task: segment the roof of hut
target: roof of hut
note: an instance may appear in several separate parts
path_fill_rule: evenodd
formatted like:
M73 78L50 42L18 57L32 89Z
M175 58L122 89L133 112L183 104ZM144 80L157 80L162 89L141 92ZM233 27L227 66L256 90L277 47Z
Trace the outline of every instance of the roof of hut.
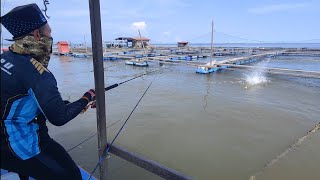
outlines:
M119 37L114 40L132 40L134 38L128 37Z
M66 41L58 41L57 44L69 45L67 44L70 44Z
M145 37L140 37L142 38L138 37L133 37L135 38L127 37L119 37L114 40L121 40L136 41L150 41L150 39Z
M182 41L180 42L176 42L179 44L188 44L190 42Z
M134 37L136 38L132 38L133 40L140 41L150 41L150 39L145 37L140 37L142 38L138 37Z

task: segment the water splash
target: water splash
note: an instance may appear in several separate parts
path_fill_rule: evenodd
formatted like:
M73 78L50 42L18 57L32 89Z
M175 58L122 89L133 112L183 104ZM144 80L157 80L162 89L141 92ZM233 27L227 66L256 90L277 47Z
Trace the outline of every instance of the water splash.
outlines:
M269 82L269 81L266 76L266 72L267 70L263 68L252 68L248 73L244 74L246 83L249 85L265 84L265 83ZM268 58L268 59L257 64L254 66L261 67L266 67L270 60L270 58Z

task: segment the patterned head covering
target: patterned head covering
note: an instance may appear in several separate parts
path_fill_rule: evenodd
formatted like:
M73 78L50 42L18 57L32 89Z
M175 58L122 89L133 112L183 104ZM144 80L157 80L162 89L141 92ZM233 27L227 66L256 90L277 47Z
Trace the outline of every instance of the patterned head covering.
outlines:
M15 38L24 36L41 27L47 23L47 21L40 9L35 3L31 4L16 7L9 12L3 16L1 18L1 24L13 35L13 39Z

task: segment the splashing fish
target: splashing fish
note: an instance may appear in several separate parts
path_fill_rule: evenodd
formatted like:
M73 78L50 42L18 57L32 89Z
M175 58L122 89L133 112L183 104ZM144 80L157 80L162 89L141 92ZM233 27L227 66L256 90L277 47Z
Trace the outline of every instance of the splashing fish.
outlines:
M266 72L267 70L263 68L252 68L252 69L248 74L244 74L245 76L245 80L248 85L253 85L264 84L270 81L268 79L266 76ZM267 60L262 62L261 62L256 65L258 67L266 67L270 59Z

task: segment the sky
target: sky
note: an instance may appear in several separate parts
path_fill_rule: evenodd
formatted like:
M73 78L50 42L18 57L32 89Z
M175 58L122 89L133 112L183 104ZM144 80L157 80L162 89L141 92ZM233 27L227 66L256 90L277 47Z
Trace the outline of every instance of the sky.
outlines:
M192 43L209 43L211 35L211 22L213 19L214 25L214 42L219 43L235 43L280 42L303 43L320 43L320 25L319 21L320 13L320 0L308 0L304 1L298 0L100 0L101 6L102 30L104 41L109 41L121 36L138 37L138 28L141 32L142 36L150 38L152 44L163 43L174 43L178 41L188 41ZM88 0L49 0L47 15L51 17L48 21L53 31L52 35L55 41L65 40L74 43L90 42L91 36ZM40 8L44 8L42 0L1 0L1 16L17 6L32 3L37 3ZM5 29L3 33L4 38L10 38L12 37Z

